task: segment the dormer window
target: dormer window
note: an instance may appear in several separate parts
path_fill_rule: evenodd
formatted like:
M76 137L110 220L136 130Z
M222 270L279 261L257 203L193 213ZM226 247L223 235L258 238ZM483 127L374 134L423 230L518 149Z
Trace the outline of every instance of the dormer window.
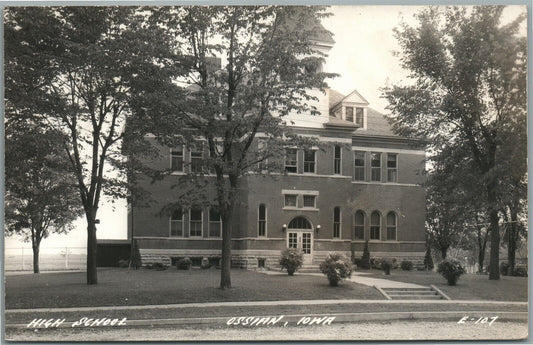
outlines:
M354 122L354 108L352 107L346 107L346 118L345 116L346 121L353 122Z
M355 123L360 126L363 127L364 127L364 108L356 108L356 112Z

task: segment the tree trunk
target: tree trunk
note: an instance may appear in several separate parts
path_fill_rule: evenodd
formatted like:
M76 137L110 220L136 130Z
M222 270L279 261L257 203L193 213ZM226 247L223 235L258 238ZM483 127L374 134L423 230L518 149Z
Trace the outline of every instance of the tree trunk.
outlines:
M497 203L496 188L491 184L487 187L488 191L488 212L490 223L490 233L491 245L489 267L489 280L500 280L499 263L500 235L499 231L499 227L498 220L499 222L498 211L496 208Z
M518 237L519 239L518 232L518 226L517 222L518 216L516 210L512 208L510 208L511 217L511 221L508 227L508 253L509 275L514 275L516 262L515 259Z
M441 245L440 249L442 258L444 260L446 259L448 247L442 247Z
M479 273L483 273L483 267L485 254L486 248L486 241L478 248L479 250L478 258L479 266L478 271Z
M222 252L221 275L220 288L223 289L231 288L231 248L232 228L233 216L232 211L233 207L229 206L226 211L224 215L222 215Z
M33 269L34 273L40 273L39 264L39 244L34 244L32 245L33 253Z
M88 226L87 231L88 236L87 237L87 284L92 285L97 284L97 267L96 263L97 257L97 249L96 228L95 221L94 217L87 217Z

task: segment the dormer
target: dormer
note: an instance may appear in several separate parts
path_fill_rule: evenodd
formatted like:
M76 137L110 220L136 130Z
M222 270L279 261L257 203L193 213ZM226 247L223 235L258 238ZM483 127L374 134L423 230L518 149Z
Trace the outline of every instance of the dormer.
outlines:
M329 89L330 112L330 116L353 124L362 129L367 129L368 106L369 104L365 98L355 90L346 96L344 96L335 90Z

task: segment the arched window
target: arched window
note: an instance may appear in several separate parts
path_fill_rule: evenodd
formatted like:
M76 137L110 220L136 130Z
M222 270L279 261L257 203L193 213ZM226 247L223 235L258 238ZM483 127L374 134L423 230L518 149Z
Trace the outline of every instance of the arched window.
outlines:
M355 213L354 228L354 239L363 240L364 240L365 217L365 215L362 211L358 211Z
M373 240L378 240L380 239L381 221L381 217L379 213L380 212L375 211L371 213L370 230L370 239Z
M391 211L387 215L387 240L396 240L397 232L397 218L395 213Z
M262 237L266 236L266 226L267 222L266 213L266 207L264 204L260 204L258 211L258 237Z
M333 238L340 238L341 220L341 211L340 207L336 207L334 208L333 223Z
M306 218L302 217L297 217L292 220L291 221L288 226L289 229L312 229L312 227L308 220Z

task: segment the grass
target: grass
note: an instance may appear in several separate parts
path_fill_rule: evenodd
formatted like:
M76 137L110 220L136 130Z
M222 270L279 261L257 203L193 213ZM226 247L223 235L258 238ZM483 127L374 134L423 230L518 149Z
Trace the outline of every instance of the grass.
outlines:
M172 268L162 271L144 269L132 270L116 268L118 269L98 269L98 285L86 285L85 272L69 272L38 274L7 275L5 287L5 309L30 308L100 306L168 304L199 302L248 301L275 300L354 299L383 299L382 295L374 288L346 281L335 288L329 286L326 277L306 275L268 275L258 272L243 270L232 270L232 282L233 288L226 290L219 289L220 271L213 268L208 270L194 269L187 271L182 271Z
M395 281L411 283L428 286L434 285L445 293L453 300L483 300L506 301L528 301L528 277L501 276L499 280L489 280L488 275L470 274L462 275L459 279L456 286L448 286L446 281L441 275L431 271L404 271L400 269L391 270L391 275L385 276L382 271L378 270L360 271L369 273L368 277L380 278L384 278Z

